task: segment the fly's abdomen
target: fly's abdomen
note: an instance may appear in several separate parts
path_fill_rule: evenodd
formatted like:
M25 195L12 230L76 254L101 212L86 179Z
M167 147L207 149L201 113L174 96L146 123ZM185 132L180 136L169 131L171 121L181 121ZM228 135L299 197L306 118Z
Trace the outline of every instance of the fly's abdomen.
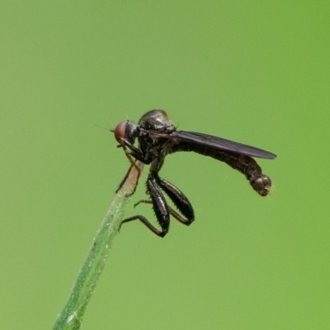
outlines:
M233 168L244 174L249 181L252 187L259 195L263 196L267 196L270 191L272 183L270 178L262 173L262 169L258 164L252 157L225 150L222 151L195 144L184 143L180 143L180 145L173 145L171 152L180 151L190 151L198 153L202 155L211 157L220 161L224 162Z
M216 152L214 153L212 152L208 155L226 163L233 168L244 174L249 181L253 189L261 196L267 196L269 193L272 185L271 180L268 176L263 174L261 168L258 164L252 157L244 155L239 155L234 153L228 152Z
M272 183L271 184L271 179L266 175L261 174L261 175L256 176L249 179L250 183L253 188L259 195L263 196L267 196L269 193L270 192Z

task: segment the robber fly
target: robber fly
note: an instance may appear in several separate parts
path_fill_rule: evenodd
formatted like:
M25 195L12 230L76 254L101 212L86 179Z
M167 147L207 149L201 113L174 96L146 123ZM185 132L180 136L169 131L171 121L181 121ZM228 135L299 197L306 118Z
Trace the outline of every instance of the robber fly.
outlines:
M193 208L187 197L176 186L159 176L159 172L163 165L166 155L181 151L192 151L205 156L209 156L225 163L245 175L253 189L261 196L268 196L271 186L271 181L269 177L263 174L261 168L252 157L274 159L276 155L264 150L210 135L194 132L177 130L163 110L151 110L144 114L137 125L128 120L121 123L113 130L116 139L119 143L118 148L122 146L133 167L136 160L151 166L149 172L146 183L147 193L151 198L147 200L141 200L135 206L141 203L151 203L161 230L152 225L143 215L136 215L122 221L122 224L135 220L139 220L158 236L163 237L168 233L171 216L186 225L190 225L194 220L194 213ZM168 205L163 193L169 197L177 208L179 213ZM139 146L134 146L137 139Z

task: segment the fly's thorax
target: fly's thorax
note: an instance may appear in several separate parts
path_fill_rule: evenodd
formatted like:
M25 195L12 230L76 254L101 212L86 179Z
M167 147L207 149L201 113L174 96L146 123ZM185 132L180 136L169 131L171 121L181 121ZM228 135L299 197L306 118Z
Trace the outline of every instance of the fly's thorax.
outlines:
M176 129L175 128L165 111L158 109L157 109L149 111L140 118L139 123L140 128L148 131L149 130L156 132L162 133L167 132L169 133L174 131Z

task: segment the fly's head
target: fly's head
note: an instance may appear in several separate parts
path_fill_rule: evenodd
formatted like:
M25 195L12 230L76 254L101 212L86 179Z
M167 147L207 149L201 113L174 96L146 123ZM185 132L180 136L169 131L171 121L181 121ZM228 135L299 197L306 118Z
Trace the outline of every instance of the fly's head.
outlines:
M116 139L119 144L118 147L124 147L127 143L127 142L132 145L134 144L136 138L138 137L139 133L139 127L132 122L130 121L126 121L119 123L114 130L110 131L113 132Z

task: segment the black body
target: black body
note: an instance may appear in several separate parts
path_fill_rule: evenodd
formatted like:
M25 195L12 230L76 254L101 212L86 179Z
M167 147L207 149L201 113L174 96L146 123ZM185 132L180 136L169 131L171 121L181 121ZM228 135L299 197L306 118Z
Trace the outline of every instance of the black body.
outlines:
M117 147L123 147L128 158L134 167L134 158L145 164L150 164L150 169L146 184L147 191L151 199L139 201L136 205L142 202L152 204L161 230L155 228L143 215L138 215L125 219L122 223L134 220L139 220L158 236L164 237L169 230L170 215L188 226L194 219L194 211L188 199L176 186L161 178L158 174L164 162L166 155L180 151L191 151L223 161L246 176L254 190L261 196L267 196L271 187L271 181L269 177L263 174L261 168L252 157L274 159L276 155L267 151L221 138L201 133L182 131L177 131L165 112L161 110L151 110L142 116L137 126L131 120L120 123L113 131L117 140L121 144ZM181 214L169 207L164 196L163 192L171 199ZM138 147L134 146L136 138L139 142Z

